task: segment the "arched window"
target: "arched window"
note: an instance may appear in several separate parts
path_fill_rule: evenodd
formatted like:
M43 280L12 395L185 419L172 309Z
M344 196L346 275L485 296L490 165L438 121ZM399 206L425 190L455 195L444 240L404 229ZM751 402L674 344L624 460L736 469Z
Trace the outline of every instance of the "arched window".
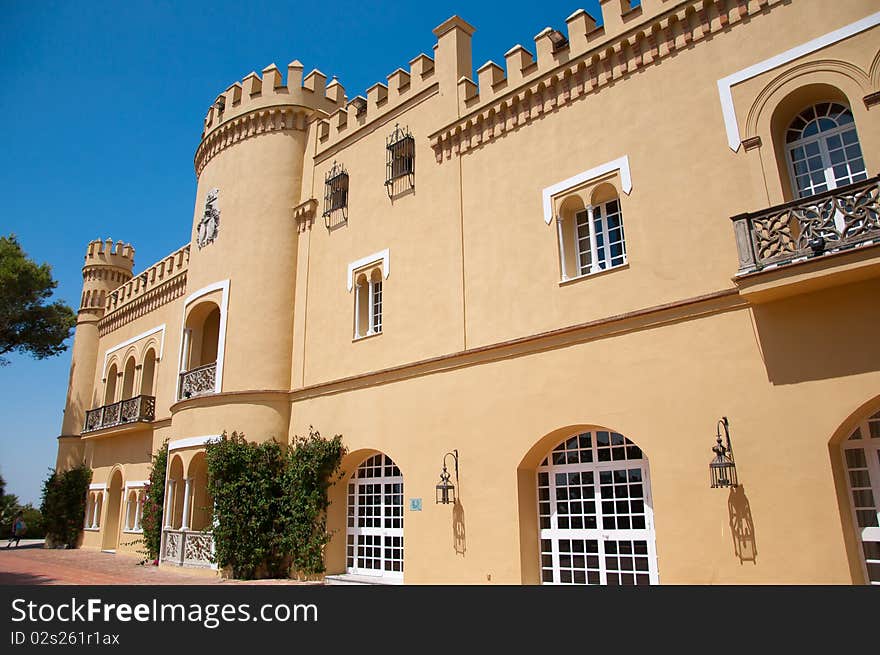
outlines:
M354 339L381 333L382 329L382 299L383 295L382 286L382 273L378 267L356 274L355 289L355 310Z
M131 488L127 492L125 517L126 517L124 530L132 532L138 532L142 531L141 523L143 503L143 489Z
M403 480L401 472L392 460L380 452L368 458L359 466L348 483L347 496L346 561L347 573L379 576L395 579L403 579Z
M114 363L110 368L107 374L105 388L104 405L108 405L115 402L117 380L118 374L116 363Z
M156 359L156 354L154 349L150 348L146 353L143 364L140 394L153 397L154 393L153 389Z
M627 264L627 259L623 220L619 197L614 186L605 182L594 189L590 196L589 204L585 205L579 194L573 194L562 202L557 220L561 268L563 281Z
M596 430L573 435L556 446L537 468L538 511L540 538L541 578L544 584L645 585L658 583L657 563L648 464L640 448L621 434L605 430Z
M851 509L858 538L860 540L867 582L874 585L880 585L880 411L859 424L848 439L842 445L844 464L846 470Z
M789 125L785 135L787 157L795 197L802 198L867 179L867 173L852 113L849 108L838 102L821 102L807 108L797 115Z
M125 366L123 379L122 394L121 400L125 400L133 397L134 393L134 389L136 365L134 357L130 357L127 361Z

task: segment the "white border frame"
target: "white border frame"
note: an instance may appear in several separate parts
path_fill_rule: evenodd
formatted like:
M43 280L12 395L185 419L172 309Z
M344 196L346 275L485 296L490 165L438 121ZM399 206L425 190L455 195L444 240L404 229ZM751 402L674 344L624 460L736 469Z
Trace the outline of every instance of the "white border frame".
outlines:
M162 360L164 352L164 346L166 323L141 334L131 338L106 350L105 353L102 371L102 380L106 378L106 374L107 364L111 355L117 351L159 332L161 332L162 336L160 342L160 349L158 361Z
M106 491L107 489L107 484L105 483L93 483L89 485L89 491L94 491L101 490Z
M214 393L220 393L222 386L223 366L225 350L225 343L228 315L228 305L230 280L227 279L204 287L187 297L183 305L178 358L178 380L180 374L184 372L182 359L183 335L186 328L186 314L188 306L200 298L216 290L222 290L222 294L220 310L221 314L218 339L217 356ZM176 386L175 395L179 392Z
M855 22L814 39L720 79L717 83L724 122L730 149L737 153L741 144L741 138L731 91L733 86L780 66L869 29L880 24L880 11Z
M190 447L206 445L212 441L221 439L223 435L205 435L201 436L191 437L169 442L168 447L169 451Z
M349 292L353 290L353 275L354 271L367 265L381 261L383 268L383 278L387 279L390 272L390 248L386 249L362 258L348 264L346 285Z
M544 220L548 226L553 220L552 199L553 197L582 183L614 171L620 170L622 190L626 195L630 195L632 188L632 182L628 154L604 163L543 189L542 196Z

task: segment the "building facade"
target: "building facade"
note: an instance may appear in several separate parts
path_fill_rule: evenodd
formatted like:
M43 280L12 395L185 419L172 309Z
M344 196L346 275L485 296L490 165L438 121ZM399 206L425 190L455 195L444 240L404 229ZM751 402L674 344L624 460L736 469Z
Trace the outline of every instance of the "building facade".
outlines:
M345 439L344 478L331 489L327 573L396 583L537 584L880 583L880 213L880 13L870 0L641 0L602 0L602 25L582 10L538 34L531 49L519 45L473 71L472 26L455 16L435 29L436 45L352 100L336 80L292 61L284 75L274 64L228 87L209 108L194 159L198 180L191 242L135 275L131 245L97 241L89 244L57 467L85 461L93 470L83 547L134 549L151 453L170 442L162 564L208 566L211 543L204 445L225 431L286 443L312 426ZM711 489L708 465L729 424L738 485ZM434 501L443 464L456 491L454 504Z

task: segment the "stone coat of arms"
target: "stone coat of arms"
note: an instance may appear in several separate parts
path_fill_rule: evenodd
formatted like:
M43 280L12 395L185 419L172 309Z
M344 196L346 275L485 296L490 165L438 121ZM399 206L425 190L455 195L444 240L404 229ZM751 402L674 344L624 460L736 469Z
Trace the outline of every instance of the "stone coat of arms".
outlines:
M220 219L220 211L216 206L218 198L219 189L215 188L208 192L206 199L204 214L197 227L197 244L200 249L213 242L217 237L219 231Z

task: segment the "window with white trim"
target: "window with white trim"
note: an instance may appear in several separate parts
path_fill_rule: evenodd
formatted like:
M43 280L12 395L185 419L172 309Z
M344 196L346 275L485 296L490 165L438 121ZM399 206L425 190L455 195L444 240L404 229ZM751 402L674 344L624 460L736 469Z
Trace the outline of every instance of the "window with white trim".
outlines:
M381 269L377 267L355 273L354 314L354 340L381 333L383 322L383 281Z
M141 524L143 511L144 495L142 488L129 488L127 491L125 517L125 531L132 532L142 532L142 526Z
M87 529L96 530L101 527L101 517L103 506L104 490L89 490L84 527Z
M537 468L538 513L541 579L544 584L643 585L659 583L648 462L640 448L621 434L606 430L595 430L573 435L556 446Z
M842 453L846 472L850 504L854 525L860 545L866 580L869 584L880 585L880 411L857 426L851 435L842 445Z
M556 217L559 247L561 277L563 281L596 273L625 265L627 261L626 247L620 198L611 184L601 184L589 194L590 204L585 204L583 198L585 194L577 192L561 199Z
M796 116L786 131L786 154L795 198L802 198L867 179L867 173L852 113L849 108L839 102L821 102L809 107Z

